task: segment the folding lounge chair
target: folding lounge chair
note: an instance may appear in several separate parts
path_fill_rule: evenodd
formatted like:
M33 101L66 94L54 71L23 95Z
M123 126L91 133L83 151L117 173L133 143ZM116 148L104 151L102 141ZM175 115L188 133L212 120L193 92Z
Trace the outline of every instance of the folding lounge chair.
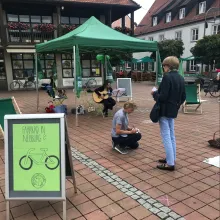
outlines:
M6 98L0 99L0 132L3 136L4 139L4 116L10 114L22 114L18 105L17 104L17 103L14 97L10 97L12 98Z
M184 104L183 105L183 109L184 113L196 113L196 112L200 107L200 114L202 114L202 103L200 93L200 85L198 84L188 84L190 85L185 85L186 96L186 100ZM191 109L191 111L188 110Z

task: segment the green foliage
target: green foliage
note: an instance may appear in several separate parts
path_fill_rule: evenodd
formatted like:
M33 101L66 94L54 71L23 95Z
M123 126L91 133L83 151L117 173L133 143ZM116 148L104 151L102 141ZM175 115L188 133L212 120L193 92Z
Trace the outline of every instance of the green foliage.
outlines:
M198 41L197 42L195 46L196 47L191 48L191 53L196 57L201 57L201 61L205 64L208 65L212 65L214 62L215 59L215 63L220 63L220 34L218 34L216 35L206 36L202 39Z
M114 55L112 55L114 54L110 55L110 62L112 66L116 66L120 65L121 61L122 60L127 61L131 61L132 59L132 54L128 53L129 54L125 53L127 54L123 53L118 53Z
M158 46L160 54L161 60L163 61L166 57L171 56L175 56L179 58L180 58L183 53L184 49L184 45L182 41L183 40L163 40L165 41L158 42ZM156 53L152 53L151 58L156 59Z

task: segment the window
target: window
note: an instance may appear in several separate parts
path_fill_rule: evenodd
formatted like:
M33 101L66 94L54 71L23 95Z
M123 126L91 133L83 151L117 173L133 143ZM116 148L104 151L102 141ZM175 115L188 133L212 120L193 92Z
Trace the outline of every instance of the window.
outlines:
M198 29L196 28L197 29L192 29L191 34L191 41L197 41L198 39Z
M191 60L190 63L190 71L196 71L196 64L195 60Z
M166 23L172 22L171 21L171 12L170 12L166 14Z
M141 70L144 70L144 63L141 63Z
M4 53L0 51L0 80L5 80L6 78L6 74L4 60Z
M131 63L130 62L126 62L126 68L131 68Z
M182 31L177 31L175 34L175 40L182 40Z
M153 37L149 37L149 39L148 37L149 41L153 41L154 40Z
M77 25L82 24L89 19L87 18L73 17L65 17L61 16L61 24L65 24L69 25L69 24L73 25Z
M206 11L206 1L202 2L200 2L199 5L199 14L205 13Z
M165 39L164 36L165 35L159 35L159 41L163 41Z
M62 54L61 59L62 57L62 68L63 78L73 78L73 69L74 71L73 67L74 69L73 65L74 65L73 61L74 61L71 54Z
M181 19L185 18L185 8L181 8L179 12L179 19Z
M95 58L95 57L90 54L81 54L81 61L82 73L82 77L89 77L94 76L96 77L101 76L100 73L100 64ZM62 57L62 70L63 78L73 78L74 76L74 61L71 54L62 54L61 59Z
M148 71L154 71L154 63L149 62L148 65L148 69L147 67Z
M156 26L157 24L157 17L153 17L153 26Z
M11 54L12 64L13 75L13 79L24 79L25 77L34 76L35 62L34 58L34 54ZM44 54L46 55L40 54L39 57L44 74L45 78L49 78L52 74L52 69L55 61L55 57L54 54Z
M134 63L134 70L137 70L137 63Z
M219 33L220 31L220 25L213 25L212 35L213 34L214 35Z
M21 15L11 14L7 14L7 21L10 22L14 22L29 23L32 27L35 24L47 23L51 23L51 24L53 23L52 18L52 16L45 16L29 15Z

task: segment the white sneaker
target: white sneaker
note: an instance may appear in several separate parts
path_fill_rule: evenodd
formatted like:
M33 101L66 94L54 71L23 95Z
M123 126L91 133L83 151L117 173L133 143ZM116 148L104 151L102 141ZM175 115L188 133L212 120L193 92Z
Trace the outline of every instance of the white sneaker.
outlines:
M119 145L115 145L114 149L119 152L119 153L124 154L124 155L129 153L129 151L123 147L122 147Z

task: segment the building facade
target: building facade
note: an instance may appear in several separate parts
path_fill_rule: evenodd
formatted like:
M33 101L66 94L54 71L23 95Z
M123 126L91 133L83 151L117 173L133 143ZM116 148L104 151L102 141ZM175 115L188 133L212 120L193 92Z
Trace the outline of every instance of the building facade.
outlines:
M13 80L18 79L22 81L25 77L34 75L34 62L35 44L45 42L63 35L74 29L85 22L89 17L94 16L105 24L111 26L114 21L122 19L122 26L125 26L125 17L131 13L131 18L130 27L133 35L134 31L134 11L141 7L131 0L114 0L110 1L106 0L46 0L0 0L0 90L5 90L10 89L10 85ZM40 54L40 60L43 70L45 79L44 82L48 82L51 75L54 62L56 62L58 77L58 87L68 87L73 85L73 59L71 54ZM91 54L81 54L82 75L85 80L89 77L95 77L99 85L102 80L102 73L100 64L96 60L96 54Z
M160 41L167 39L177 39L183 41L185 50L182 56L184 58L192 56L190 49L195 46L196 42L200 39L207 35L217 34L220 30L220 0L155 0L155 1L151 8L145 16L141 22L135 30L135 35L139 38L147 40ZM185 72L194 72L198 70L197 62L193 59L192 61L184 62L184 66ZM142 54L136 54L133 56L139 59L144 56ZM150 55L148 54L143 54L146 55Z

